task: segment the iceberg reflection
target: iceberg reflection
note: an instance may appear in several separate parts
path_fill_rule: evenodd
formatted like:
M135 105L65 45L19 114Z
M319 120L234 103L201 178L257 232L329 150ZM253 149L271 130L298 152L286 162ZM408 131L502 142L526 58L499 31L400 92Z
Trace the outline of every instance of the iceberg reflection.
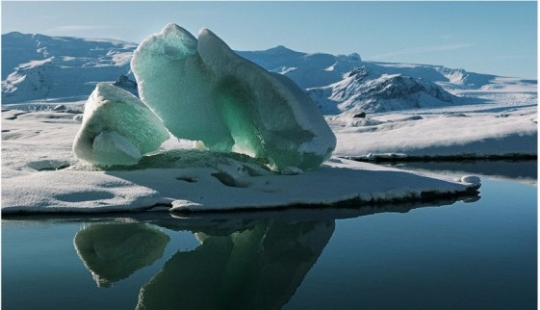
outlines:
M437 205L425 204L370 206L355 208L291 209L282 211L265 212L185 214L179 213L133 213L124 218L115 218L120 222L102 224L98 223L88 225L75 235L74 244L79 256L100 287L108 287L114 282L124 279L142 268L153 264L166 253L171 256L162 266L155 266L156 273L139 289L136 309L279 309L287 304L319 257L334 232L336 220L389 212L405 213L416 208L441 206L454 203L456 198L445 201L438 201ZM198 241L191 250L174 250L174 244L166 248L169 241L174 239L176 232L192 232Z
M92 224L87 226L78 232L74 238L74 245L78 255L86 267L91 273L93 278L99 287L109 287L112 283L126 278L138 270L153 263L162 256L165 248L170 239L168 235L144 223L107 223L105 224Z
M218 225L199 225L189 228L200 243L194 250L176 252L153 278L140 289L137 309L279 309L288 302L320 255L334 232L335 219L296 221L285 219L267 218L255 220L222 222ZM92 275L99 287L109 287L112 283L126 278L138 270L153 263L162 256L171 237L147 223L109 223L87 225L74 236L74 244L78 255ZM175 230L185 230L185 221L174 219L180 226L175 227L167 220L155 224Z
M273 218L259 223L251 228L224 236L213 236L198 232L197 237L203 243L194 250L187 252L177 252L154 278L141 289L137 309L279 309L288 302L327 244L334 230L334 221L306 222L296 222L290 223Z

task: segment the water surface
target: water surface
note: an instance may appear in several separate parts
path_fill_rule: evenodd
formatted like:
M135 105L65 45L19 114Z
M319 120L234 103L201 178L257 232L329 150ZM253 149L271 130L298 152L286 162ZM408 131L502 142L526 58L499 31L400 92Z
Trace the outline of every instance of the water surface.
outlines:
M233 214L177 215L165 213L123 214L102 216L10 217L2 219L2 309L324 309L536 309L537 293L537 186L528 182L483 178L480 197L477 201L440 202L429 205L401 205L372 208L312 210L293 210L274 212L244 212Z

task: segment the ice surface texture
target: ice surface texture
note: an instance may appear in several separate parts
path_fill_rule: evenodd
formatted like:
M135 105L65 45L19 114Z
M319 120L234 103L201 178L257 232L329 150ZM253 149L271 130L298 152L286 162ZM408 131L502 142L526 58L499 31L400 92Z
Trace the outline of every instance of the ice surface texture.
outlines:
M224 42L209 30L202 29L197 40L187 31L175 24L169 24L158 34L148 37L135 51L131 65L138 83L140 98L163 122L172 134L178 138L202 141L209 150L224 152L238 152L266 160L269 166L281 172L293 168L314 169L331 156L336 144L336 138L313 102L291 79L278 74L273 74L235 54Z
M132 165L138 163L144 154L157 150L162 143L169 138L170 134L159 119L136 97L129 92L106 83L99 83L86 102L82 125L74 141L73 149L77 157L101 166L120 165Z

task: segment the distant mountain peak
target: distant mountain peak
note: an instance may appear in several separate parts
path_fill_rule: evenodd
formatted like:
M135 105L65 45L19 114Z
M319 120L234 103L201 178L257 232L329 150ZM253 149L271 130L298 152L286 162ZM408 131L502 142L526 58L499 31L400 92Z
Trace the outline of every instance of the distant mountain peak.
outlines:
M271 49L270 50L274 49L272 50L291 50L289 49L283 45L279 45Z
M278 46L262 51L262 52L270 54L292 54L290 53L299 54L304 54L288 48L283 45L278 45Z
M10 32L3 34L1 35L3 36L25 36L28 34L23 34L23 33L16 31L12 31L14 32Z

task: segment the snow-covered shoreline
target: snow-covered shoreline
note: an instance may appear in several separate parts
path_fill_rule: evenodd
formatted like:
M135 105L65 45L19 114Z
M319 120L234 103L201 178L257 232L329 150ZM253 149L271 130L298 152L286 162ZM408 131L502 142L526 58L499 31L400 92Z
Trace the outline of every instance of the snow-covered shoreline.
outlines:
M536 156L538 147L537 138L537 104L494 104L468 105L449 107L445 109L423 109L411 111L393 112L368 115L364 118L356 118L340 116L327 118L338 140L337 148L334 154L342 157L368 160L373 159L386 159L415 160L419 158L432 159L490 159L498 159L526 156Z
M46 110L11 110L4 107L2 114L2 214L29 213L68 213L72 212L95 213L150 210L207 211L261 209L292 207L335 206L347 201L359 205L383 204L393 202L423 201L433 199L475 195L479 186L478 179L471 183L464 183L457 180L445 180L444 176L427 176L417 173L334 157L318 169L295 175L282 175L271 173L254 173L245 162L230 156L217 161L210 156L194 165L178 165L167 168L153 168L129 170L101 171L91 167L78 160L72 152L71 145L79 127L76 106Z
M317 170L296 175L280 175L272 174L253 177L241 176L225 172L229 167L225 165L209 168L177 168L124 171L81 171L67 169L36 172L3 180L2 197L2 213L69 213L73 212L94 213L125 211L221 211L267 209L289 207L303 207L330 206L346 202L357 206L368 205L383 205L389 203L421 202L477 195L479 180L472 178L462 178L462 182L438 179L396 169L334 158ZM228 178L236 180L229 183Z

